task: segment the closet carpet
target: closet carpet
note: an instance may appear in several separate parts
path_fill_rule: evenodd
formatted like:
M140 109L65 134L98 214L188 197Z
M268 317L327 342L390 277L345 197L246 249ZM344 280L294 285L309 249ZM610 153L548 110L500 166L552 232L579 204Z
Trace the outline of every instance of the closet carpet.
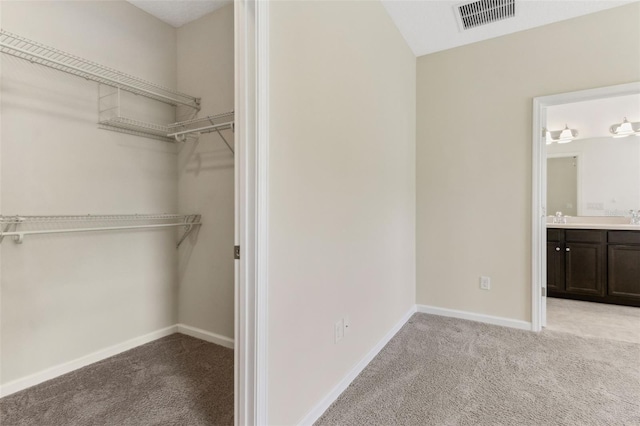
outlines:
M36 386L0 399L0 426L27 426L116 425L120 426L137 425L232 425L234 410L234 363L233 350L180 334L173 334Z
M640 425L640 344L579 336L553 331L536 333L456 319L439 317L420 313L414 315L400 331L314 425L318 426L335 425L480 425L531 426L552 425Z

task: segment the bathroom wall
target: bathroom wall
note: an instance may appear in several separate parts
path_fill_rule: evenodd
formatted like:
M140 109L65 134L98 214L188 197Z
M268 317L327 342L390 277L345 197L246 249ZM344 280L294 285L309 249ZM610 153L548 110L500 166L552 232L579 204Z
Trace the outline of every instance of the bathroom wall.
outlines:
M177 323L178 269L176 251L177 232L170 230L133 231L30 236L19 246L7 238L2 242L1 315L1 384L7 383ZM176 146L164 142L97 129L97 84L2 54L1 106L2 124L1 180L0 197L3 215L114 214L173 212L178 210L178 182ZM1 28L168 87L176 86L176 34L174 29L126 2L74 1L11 2L1 2ZM149 117L167 117L168 111L162 104L137 97L138 111Z

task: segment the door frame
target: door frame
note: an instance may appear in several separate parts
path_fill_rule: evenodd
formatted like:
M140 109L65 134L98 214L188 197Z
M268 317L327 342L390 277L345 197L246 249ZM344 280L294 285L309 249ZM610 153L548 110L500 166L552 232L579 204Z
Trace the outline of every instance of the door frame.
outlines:
M540 331L546 324L546 216L546 157L547 151L542 129L546 127L546 108L551 106L598 99L636 94L640 94L640 82L630 83L539 97L533 99L532 154L532 277L532 331Z
M235 274L234 403L235 407L234 416L235 425L266 425L268 420L267 413L267 316L268 273L267 269L268 207L268 159L269 137L268 103L269 31L269 2L258 0L235 0L234 5L235 142L235 245L240 247L240 259L235 260Z

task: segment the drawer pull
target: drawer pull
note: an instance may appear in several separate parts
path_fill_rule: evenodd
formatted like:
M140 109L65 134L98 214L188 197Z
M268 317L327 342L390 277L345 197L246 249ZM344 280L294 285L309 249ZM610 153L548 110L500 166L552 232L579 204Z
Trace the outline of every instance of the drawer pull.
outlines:
M558 247L555 248L556 251L560 251L560 248Z
M565 250L567 251L565 252L570 252L570 248L567 247Z

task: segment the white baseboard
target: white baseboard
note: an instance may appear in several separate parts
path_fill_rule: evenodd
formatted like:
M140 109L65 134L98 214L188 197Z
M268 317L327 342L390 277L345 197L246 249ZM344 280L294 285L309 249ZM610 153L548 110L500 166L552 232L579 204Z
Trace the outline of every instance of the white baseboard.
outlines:
M301 426L309 426L314 424L317 420L363 370L405 324L416 311L416 307L414 305L393 327L349 372L313 409L297 424Z
M520 320L516 320L507 318L488 315L469 312L418 304L417 307L417 312L431 314L441 316L450 317L468 320L501 326L525 330L532 330L532 323Z
M206 331L205 330L183 324L177 324L177 332L212 343L225 347L233 349L234 347L234 339L214 333Z
M81 368L93 363L97 362L144 344L148 343L163 337L173 334L177 331L177 326L173 325L126 341L100 350L73 360L7 383L0 386L0 397L6 396Z
M209 342L233 349L234 345L233 339L193 327L182 324L176 324L126 341L103 349L76 359L10 382L0 386L0 397L6 396L60 376L91 364L153 341L163 337L168 336L177 332L187 335Z

